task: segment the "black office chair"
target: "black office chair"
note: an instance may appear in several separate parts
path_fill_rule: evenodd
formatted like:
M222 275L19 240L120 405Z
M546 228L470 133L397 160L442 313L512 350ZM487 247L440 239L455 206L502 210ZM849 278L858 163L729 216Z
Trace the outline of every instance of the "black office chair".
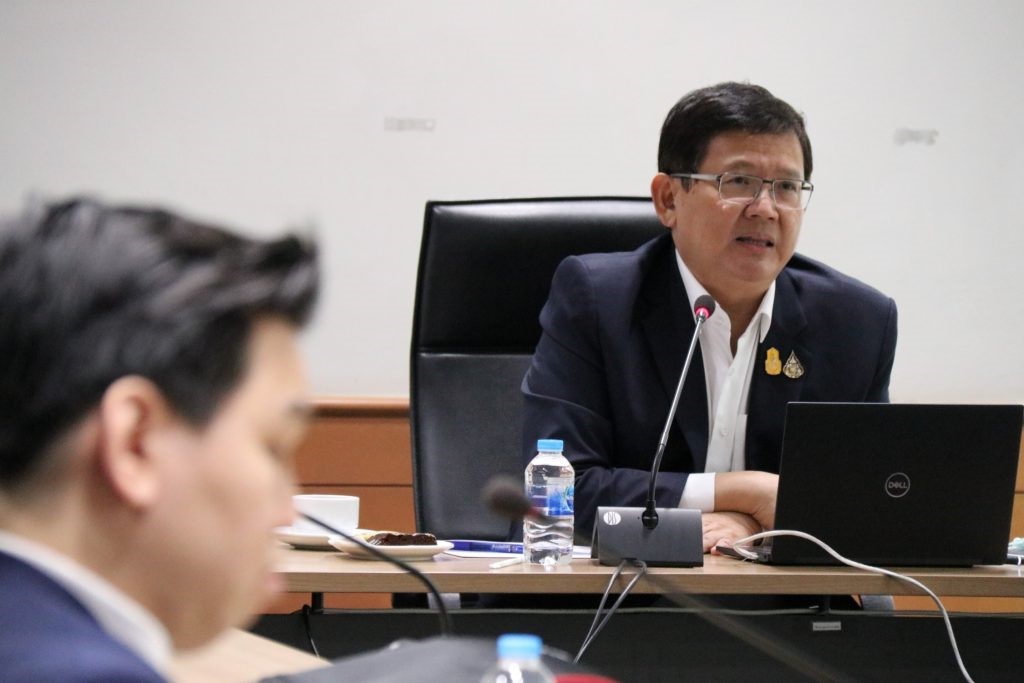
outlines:
M559 198L427 203L416 291L411 351L411 413L413 484L417 530L434 533L440 538L507 539L510 523L488 512L479 497L482 486L496 474L523 475L521 382L541 333L538 318L557 264L568 255L631 250L665 231L656 217L650 198Z
M426 207L417 284L411 351L411 410L413 487L417 529L448 538L506 540L511 530L508 522L488 512L480 499L481 488L494 474L523 475L522 403L520 385L541 332L538 318L557 264L568 255L629 250L665 232L648 198L551 198L456 202L429 202ZM892 610L890 596L865 596L865 609Z

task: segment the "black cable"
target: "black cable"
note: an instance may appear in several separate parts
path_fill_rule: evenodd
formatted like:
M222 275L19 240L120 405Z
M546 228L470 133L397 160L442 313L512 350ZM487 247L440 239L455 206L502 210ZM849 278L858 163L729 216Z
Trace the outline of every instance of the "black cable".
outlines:
M439 618L441 636L451 635L451 625L449 615L440 592L430 579L416 568L401 560L385 553L377 547L347 533L339 530L328 524L306 513L298 513L304 518L345 539L352 543L358 544L383 561L396 565L422 582L435 599Z
M595 619L576 656L572 663L578 663L585 651L596 638L608 623L619 607L631 592L639 580L646 574L647 566L645 562L640 560L632 560L633 566L640 570L626 586L618 598L609 609L598 625L598 621L608 596L614 584L629 560L622 560L611 577L595 615Z
M321 658L321 657L314 639L312 632L311 616L312 608L308 605L303 605L302 609L303 621L305 628L308 641L312 652L317 658Z
M572 663L577 663L582 655L593 635L599 621L606 602L617 579L621 573L628 561L623 559L612 574L596 609L594 618L582 642L581 647Z

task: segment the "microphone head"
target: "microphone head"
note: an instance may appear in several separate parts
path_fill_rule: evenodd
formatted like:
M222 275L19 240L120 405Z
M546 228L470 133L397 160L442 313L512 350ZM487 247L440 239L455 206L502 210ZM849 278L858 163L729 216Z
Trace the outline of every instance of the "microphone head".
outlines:
M509 476L496 476L489 480L482 491L481 498L490 510L501 516L514 520L519 520L536 515L536 511L523 491L523 486L521 482Z
M694 303L693 311L696 317L706 319L710 317L715 312L717 305L713 298L709 295L705 294L698 297Z

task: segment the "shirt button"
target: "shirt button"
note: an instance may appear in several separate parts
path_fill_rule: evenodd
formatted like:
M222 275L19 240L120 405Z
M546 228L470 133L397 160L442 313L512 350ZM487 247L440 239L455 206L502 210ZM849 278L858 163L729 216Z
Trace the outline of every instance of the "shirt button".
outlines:
M723 426L724 427L720 427L718 431L721 436L726 436L728 432L727 428Z

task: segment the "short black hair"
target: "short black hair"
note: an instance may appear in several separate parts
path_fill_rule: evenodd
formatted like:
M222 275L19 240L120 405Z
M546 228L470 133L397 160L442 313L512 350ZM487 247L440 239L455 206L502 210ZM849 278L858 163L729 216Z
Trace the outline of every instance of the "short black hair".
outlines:
M247 344L254 319L277 316L301 328L309 319L319 290L317 246L310 239L292 235L266 241L246 238L220 227L192 221L160 208L109 206L90 198L74 198L49 205L38 204L0 225L0 489L10 489L32 475L48 446L96 406L109 385L122 376L142 375L158 386L174 409L192 424L203 425L242 377L247 358Z
M758 134L795 134L802 148L804 168L804 180L810 180L813 167L811 145L806 132L804 119L795 109L760 86L734 82L727 82L695 90L683 96L670 111L663 124L658 151L658 171L665 173L695 173L705 157L710 141L719 134L734 131Z

